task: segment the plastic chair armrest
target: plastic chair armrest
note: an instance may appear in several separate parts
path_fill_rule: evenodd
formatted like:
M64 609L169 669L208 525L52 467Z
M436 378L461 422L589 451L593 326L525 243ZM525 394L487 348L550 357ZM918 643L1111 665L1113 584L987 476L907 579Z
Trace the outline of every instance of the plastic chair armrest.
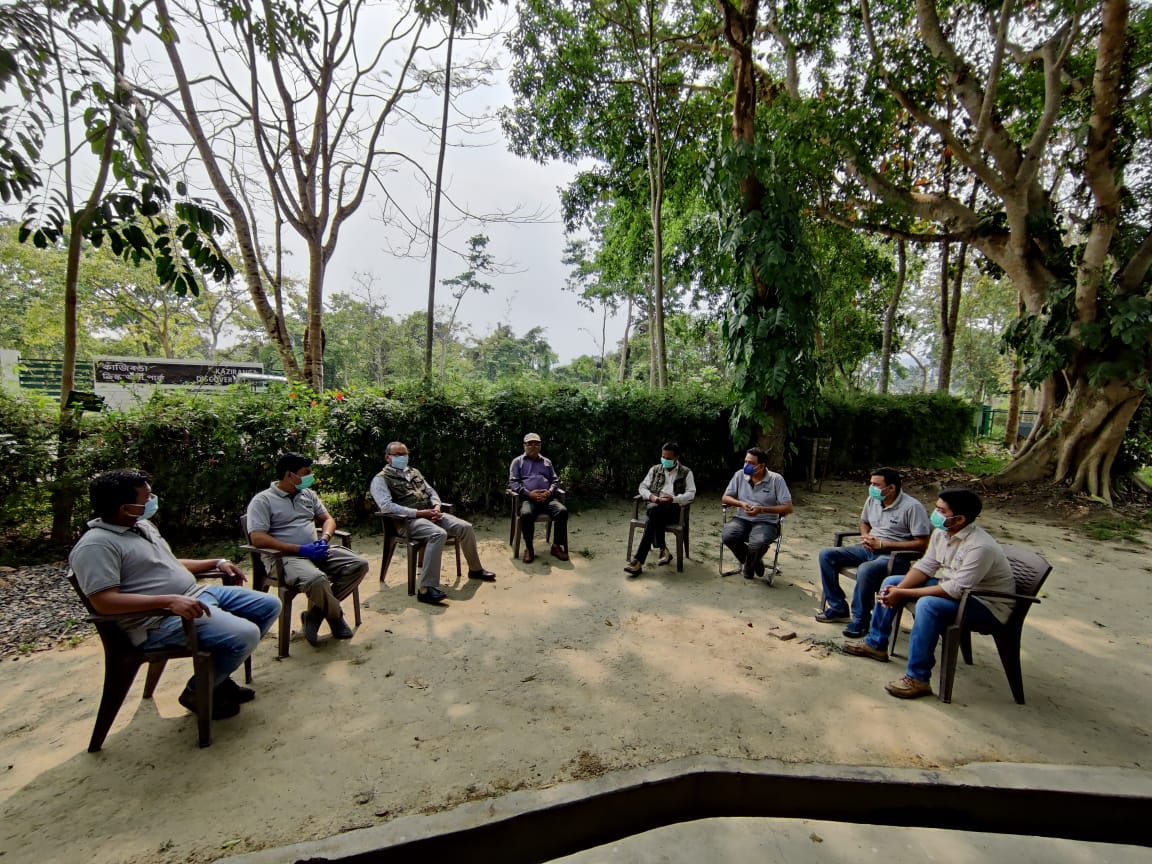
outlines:
M834 537L834 547L841 547L845 538L857 536L862 536L860 531L856 531L849 531L835 532Z

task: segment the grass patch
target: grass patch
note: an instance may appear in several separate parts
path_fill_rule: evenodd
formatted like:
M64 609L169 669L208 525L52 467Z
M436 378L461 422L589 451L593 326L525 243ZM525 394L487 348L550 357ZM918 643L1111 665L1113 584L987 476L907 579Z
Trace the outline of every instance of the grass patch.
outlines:
M1084 523L1083 530L1086 535L1095 541L1125 541L1140 545L1146 545L1141 533L1147 528L1141 520L1107 516Z
M1152 466L1146 466L1137 470L1136 474L1147 485L1152 486Z

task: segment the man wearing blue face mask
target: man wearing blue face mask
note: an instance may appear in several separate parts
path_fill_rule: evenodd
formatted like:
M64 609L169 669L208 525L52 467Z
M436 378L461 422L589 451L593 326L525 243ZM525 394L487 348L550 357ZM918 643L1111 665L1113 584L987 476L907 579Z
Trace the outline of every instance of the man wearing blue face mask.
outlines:
M408 537L415 540L426 540L417 601L438 606L448 595L440 588L442 555L447 536L454 537L469 566L468 578L493 583L497 576L482 566L472 523L441 511L441 499L436 491L416 468L410 466L408 448L403 442L393 441L386 448L387 465L371 481L370 492L380 511L388 515L405 519Z
M679 462L679 445L673 441L663 444L660 462L651 468L639 486L638 493L647 503L647 521L635 557L623 569L631 576L638 576L642 571L644 562L651 547L655 545L659 550L658 565L666 565L673 559L667 548L665 530L667 525L678 522L681 508L694 500L696 490L692 471Z
M314 480L312 458L298 453L286 453L278 459L275 469L278 479L252 499L247 510L248 529L251 545L272 549L284 553L280 559L286 581L308 597L310 607L300 614L305 639L313 646L318 645L320 625L327 620L334 639L351 639L355 633L345 620L340 600L350 595L368 571L369 561L341 546L328 546L338 525L311 487ZM315 534L318 528L322 531L318 540Z
M737 515L725 525L722 534L723 541L741 564L745 578L751 579L764 573L763 556L780 534L780 519L794 511L790 493L783 477L767 468L767 453L758 446L747 450L743 468L734 475L722 497L723 504L738 508Z
M184 644L183 619L194 621L200 648L212 654L214 663L213 719L232 717L256 694L249 688L237 685L230 676L254 650L281 611L279 598L240 587L199 584L192 575L219 569L230 577L243 579L243 573L227 559L178 560L150 519L158 510L159 502L151 490L149 476L140 470L118 469L94 477L88 490L95 517L70 554L69 563L79 585L99 614L140 613L119 623L132 643L144 650ZM178 699L180 704L195 714L197 702L193 678ZM167 609L175 614L157 618L156 611Z
M925 508L918 500L902 492L900 473L884 466L871 472L868 496L860 516L861 543L822 550L819 555L821 582L827 606L814 617L821 623L849 622L843 633L850 638L861 638L868 632L875 595L887 574L891 552L902 550L922 552L926 549L932 529ZM849 616L849 607L839 581L839 570L856 566L856 583ZM893 575L904 575L913 564L907 556L898 556L893 565Z

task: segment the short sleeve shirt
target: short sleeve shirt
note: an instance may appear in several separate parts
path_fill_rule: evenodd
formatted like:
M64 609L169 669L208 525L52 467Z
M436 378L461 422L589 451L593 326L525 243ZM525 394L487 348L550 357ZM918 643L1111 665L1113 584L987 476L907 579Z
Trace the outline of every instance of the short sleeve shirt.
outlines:
M300 490L293 494L282 491L274 481L269 488L257 494L250 502L247 512L247 528L249 532L263 531L280 541L304 546L315 541L317 518L327 518L328 512L316 494L310 489Z
M69 556L69 564L84 594L89 596L114 588L128 594L197 596L204 588L180 562L155 527L148 520L139 520L134 528L106 523L98 518L87 523L89 530L81 537ZM119 623L135 646L144 643L149 629L156 626L162 619L155 616L142 615Z
M883 541L904 542L919 537L929 537L933 530L925 508L917 499L901 491L891 505L885 507L882 501L869 497L861 512L860 521L871 526L873 536Z
M749 477L741 469L732 478L724 494L757 506L777 506L791 502L790 492L782 476L771 471L766 471L765 477L758 483L752 484ZM773 513L751 516L741 513L735 517L752 522L780 523L781 515Z

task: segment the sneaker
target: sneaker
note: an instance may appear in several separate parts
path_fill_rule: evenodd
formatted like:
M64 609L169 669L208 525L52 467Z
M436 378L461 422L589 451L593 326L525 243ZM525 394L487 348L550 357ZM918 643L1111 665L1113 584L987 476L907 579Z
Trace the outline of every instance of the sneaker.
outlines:
M825 609L814 616L817 621L821 623L830 624L851 621L849 613L844 613L834 612L828 609Z
M430 604L440 604L447 596L445 592L438 588L432 587L419 591L416 599L420 602Z
M223 699L213 699L212 720L226 719L237 715L240 710L239 702ZM178 698L178 703L192 713L196 715L198 710L196 692L190 687L186 687Z
M323 617L315 608L301 613L301 623L304 636L310 645L317 646L319 641L319 630Z
M864 641L857 642L845 642L841 647L842 652L853 656L867 657L882 662L889 662L889 656L886 650L873 648Z
M622 569L631 576L639 576L643 569L643 565L638 559L633 559Z
M355 633L342 616L339 620L335 621L329 622L332 634L335 639L352 639Z
M884 686L886 690L892 696L903 699L912 699L932 695L931 683L905 675L899 680L890 682Z
M216 686L214 694L214 701L222 699L231 701L239 704L243 704L252 701L255 697L255 691L251 688L240 686L230 678L228 678Z
M660 550L660 554L657 562L659 566L664 566L670 564L674 558L666 547L665 549Z

